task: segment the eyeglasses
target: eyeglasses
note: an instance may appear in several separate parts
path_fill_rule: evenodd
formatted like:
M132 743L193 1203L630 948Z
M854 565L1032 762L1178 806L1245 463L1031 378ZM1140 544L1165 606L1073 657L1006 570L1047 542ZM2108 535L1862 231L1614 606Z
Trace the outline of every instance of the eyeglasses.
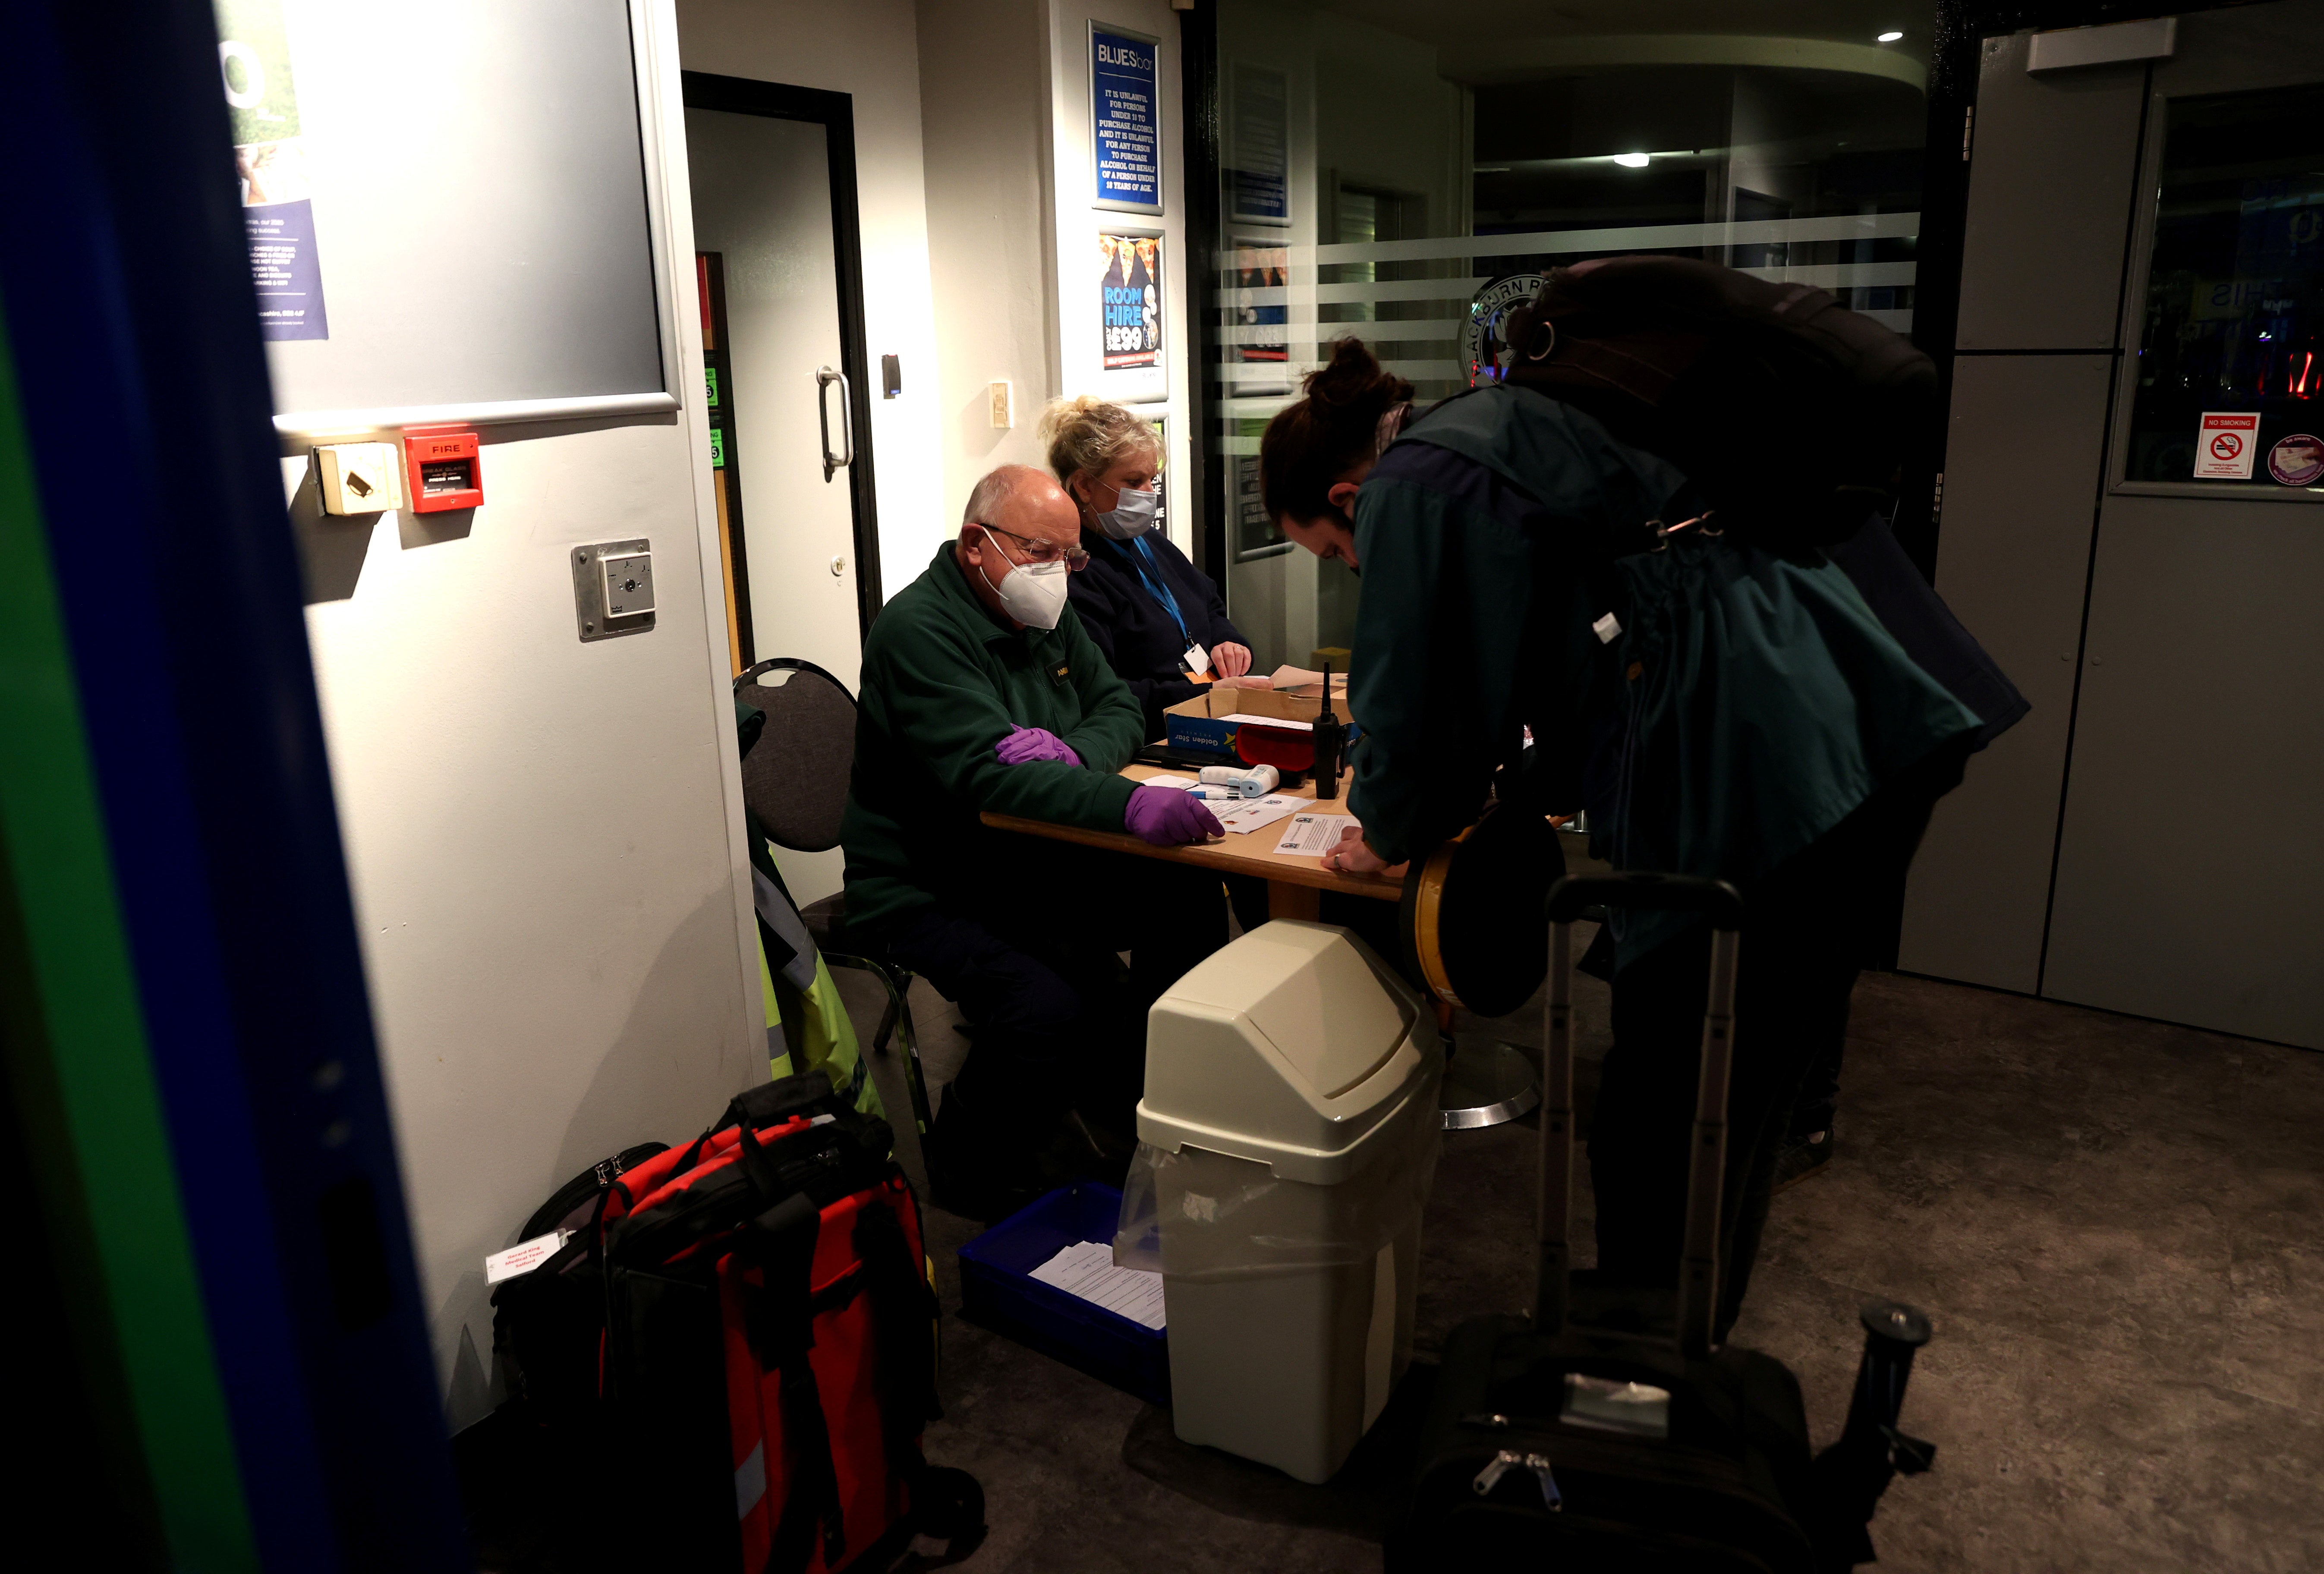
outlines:
M982 529L992 535L1004 536L1018 543L1026 552L1026 562L1033 564L1045 564L1063 559L1069 572L1077 572L1085 567L1090 560L1090 554L1077 546L1061 548L1052 543L1031 539L980 521L973 521Z

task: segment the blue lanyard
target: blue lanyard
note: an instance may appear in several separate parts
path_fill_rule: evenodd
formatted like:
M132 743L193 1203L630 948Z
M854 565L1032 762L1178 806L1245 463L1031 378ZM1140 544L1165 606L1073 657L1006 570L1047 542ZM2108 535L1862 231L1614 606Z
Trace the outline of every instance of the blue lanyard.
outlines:
M1167 611L1179 628L1182 638L1190 646L1193 642L1176 600L1167 585L1159 579L1160 567L1142 535L1128 543L1133 568L1158 603ZM1154 574L1148 574L1148 566L1153 566Z

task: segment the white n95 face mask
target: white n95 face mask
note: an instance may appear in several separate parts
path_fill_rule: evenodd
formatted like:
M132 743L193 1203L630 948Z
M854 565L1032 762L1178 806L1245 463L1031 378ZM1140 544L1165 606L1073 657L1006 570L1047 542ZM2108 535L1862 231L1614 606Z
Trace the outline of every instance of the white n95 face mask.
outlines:
M1028 627L1047 631L1056 628L1067 599L1068 567L1062 559L1035 564L1010 564L1010 570L996 585L981 566L979 571L994 591L1008 616ZM993 551L1001 549L987 528L987 542Z
M1117 506L1112 510L1094 516L1101 530L1109 539L1127 541L1148 532L1156 524L1160 505L1160 493L1154 490L1136 490L1125 487L1118 490Z

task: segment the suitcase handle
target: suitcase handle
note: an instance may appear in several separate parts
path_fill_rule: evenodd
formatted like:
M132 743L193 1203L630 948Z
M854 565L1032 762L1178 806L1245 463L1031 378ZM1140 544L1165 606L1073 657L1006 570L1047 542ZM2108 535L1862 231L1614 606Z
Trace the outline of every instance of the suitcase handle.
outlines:
M1570 1226L1573 1157L1572 1000L1573 962L1571 925L1590 907L1697 911L1708 915L1713 932L1679 1285L1676 1326L1679 1350L1692 1359L1709 1356L1715 1330L1719 1227L1722 1199L1727 1104L1731 1072L1737 961L1743 913L1740 894L1728 882L1692 877L1628 871L1602 877L1566 877L1552 888L1548 903L1551 924L1544 1100L1541 1115L1540 1194L1535 1318L1537 1329L1551 1335L1563 1330L1570 1294Z
M1606 876L1565 877L1551 888L1548 915L1552 924L1569 924L1581 917L1589 907L1706 912L1714 929L1738 930L1742 923L1742 903L1738 891L1725 880L1643 871L1623 871Z

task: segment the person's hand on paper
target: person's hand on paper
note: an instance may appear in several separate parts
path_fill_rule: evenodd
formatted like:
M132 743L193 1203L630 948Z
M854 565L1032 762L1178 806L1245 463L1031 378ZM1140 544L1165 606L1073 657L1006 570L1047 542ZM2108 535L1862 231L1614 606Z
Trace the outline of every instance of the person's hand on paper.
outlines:
M1408 866L1403 862L1390 866L1364 842L1360 826L1351 826L1342 832L1341 842L1322 855L1321 862L1325 870L1334 872L1379 874L1391 879L1401 878Z
M1124 829L1152 845L1176 845L1204 842L1225 834L1220 823L1204 803L1172 787L1151 785L1137 786L1124 807Z
M1220 680L1230 680L1241 677L1250 672L1253 654L1248 647L1235 642L1225 642L1213 647L1212 650L1212 669ZM1251 686L1245 685L1238 685L1234 686Z

